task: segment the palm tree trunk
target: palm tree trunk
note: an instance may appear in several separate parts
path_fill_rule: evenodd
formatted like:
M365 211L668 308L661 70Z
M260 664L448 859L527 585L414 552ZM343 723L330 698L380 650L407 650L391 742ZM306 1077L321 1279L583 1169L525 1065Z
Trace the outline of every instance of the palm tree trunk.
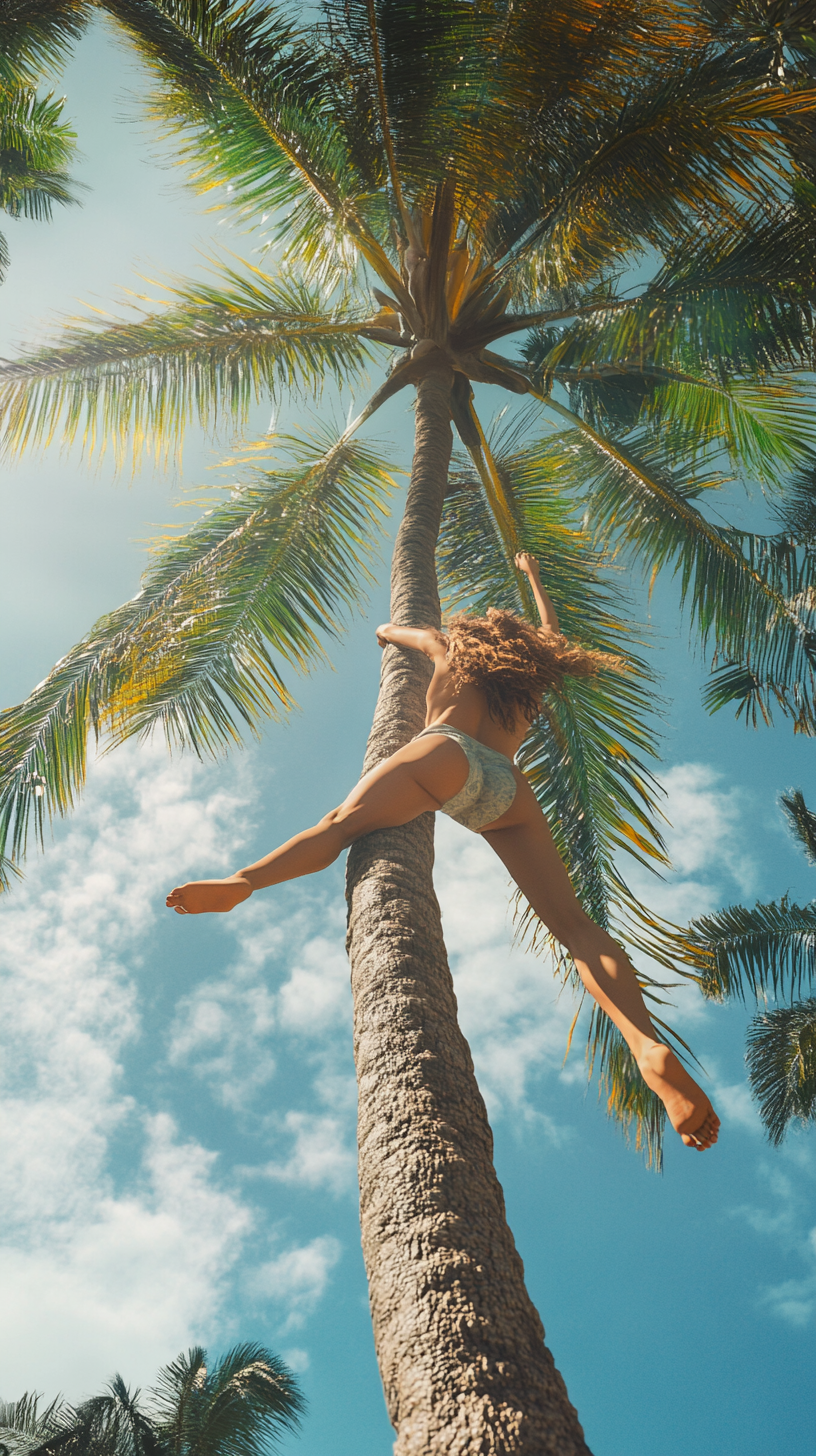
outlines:
M433 884L433 815L426 815L403 828L375 833L354 845L348 859L349 949L355 1006L355 1050L359 1089L359 1163L363 1252L367 1267L376 1346L390 1418L397 1431L396 1456L499 1456L503 1454L589 1456L580 1425L543 1338L542 1324L524 1286L523 1267L506 1222L503 1195L492 1164L492 1136L466 1041L461 1033ZM397 537L392 570L392 620L407 625L440 625L435 552L452 443L449 404L452 374L443 366L423 379L418 388L414 461L405 515ZM370 767L422 729L429 666L419 654L390 646L384 654L381 689L364 765Z

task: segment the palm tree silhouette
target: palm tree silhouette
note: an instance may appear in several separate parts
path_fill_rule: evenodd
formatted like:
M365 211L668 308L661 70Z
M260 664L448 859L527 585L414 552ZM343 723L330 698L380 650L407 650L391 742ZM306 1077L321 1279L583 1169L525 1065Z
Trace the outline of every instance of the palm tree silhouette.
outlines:
M234 1346L210 1366L206 1350L196 1346L160 1370L154 1387L144 1398L139 1390L131 1392L119 1374L114 1377L105 1392L74 1407L59 1399L40 1409L38 1397L25 1394L17 1402L0 1404L0 1441L6 1456L267 1456L283 1436L296 1430L305 1405L297 1383L285 1364L263 1347L250 1342Z

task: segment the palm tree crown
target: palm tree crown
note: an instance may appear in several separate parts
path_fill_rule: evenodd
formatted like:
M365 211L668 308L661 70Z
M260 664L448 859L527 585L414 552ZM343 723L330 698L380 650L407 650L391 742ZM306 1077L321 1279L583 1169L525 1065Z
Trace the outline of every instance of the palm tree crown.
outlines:
M105 1392L74 1407L58 1399L40 1410L37 1397L26 1394L16 1402L0 1405L0 1439L12 1456L131 1456L264 1456L297 1427L305 1404L293 1375L279 1359L259 1344L249 1342L234 1346L221 1358L210 1365L206 1351L196 1346L160 1370L155 1387L144 1399L140 1391L131 1392L119 1374L114 1377Z

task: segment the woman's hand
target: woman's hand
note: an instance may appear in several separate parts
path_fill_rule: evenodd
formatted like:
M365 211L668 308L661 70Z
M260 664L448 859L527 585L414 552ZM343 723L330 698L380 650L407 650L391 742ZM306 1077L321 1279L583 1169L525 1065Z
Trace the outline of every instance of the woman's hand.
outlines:
M533 580L539 580L539 563L537 559L529 553L525 552L520 552L515 557L515 565L518 570Z
M537 558L526 552L520 552L515 557L515 564L517 569L528 577L532 591L540 616L542 629L546 631L559 632L559 623L555 608L547 592L541 583Z
M376 637L378 645L383 648L387 645L391 639L389 634L393 625L390 623L382 624L376 629Z

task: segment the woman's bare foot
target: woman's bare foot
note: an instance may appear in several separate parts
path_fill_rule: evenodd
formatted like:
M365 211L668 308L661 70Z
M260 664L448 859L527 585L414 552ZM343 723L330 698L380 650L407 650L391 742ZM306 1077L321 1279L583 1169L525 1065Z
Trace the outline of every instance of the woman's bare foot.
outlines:
M665 1045L652 1042L638 1059L638 1065L645 1082L664 1103L670 1122L687 1146L703 1150L712 1146L717 1140L720 1122L707 1096L685 1069L675 1054Z
M225 913L250 896L253 891L248 881L239 874L224 879L190 882L171 891L166 900L166 905L180 914Z

